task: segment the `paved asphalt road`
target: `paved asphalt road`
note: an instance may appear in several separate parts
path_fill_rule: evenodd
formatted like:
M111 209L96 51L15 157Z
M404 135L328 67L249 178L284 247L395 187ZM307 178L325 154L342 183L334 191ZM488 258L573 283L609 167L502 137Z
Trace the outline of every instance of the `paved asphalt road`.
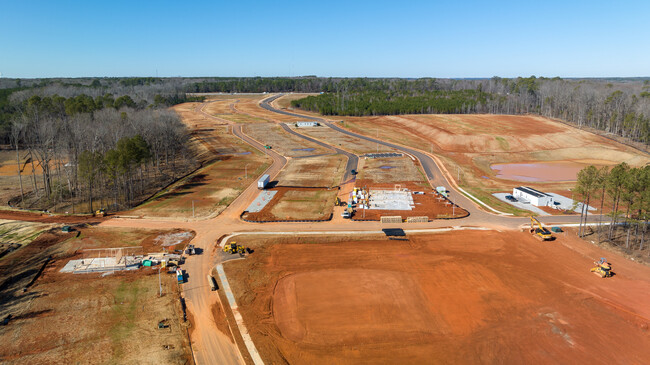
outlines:
M467 218L458 220L459 224L464 224L467 219L473 224L480 223L511 226L524 224L529 222L529 218L503 216L489 213L459 191L455 187L442 172L440 168L433 158L427 153L411 148L404 146L395 144L349 131L338 126L333 123L322 118L299 114L278 109L273 107L270 103L285 94L278 94L265 99L260 102L260 106L265 109L277 113L316 121L341 133L395 149L411 155L419 160L429 180L433 186L445 186L450 192L450 199L470 213L471 219ZM546 216L537 218L545 224L556 224L579 223L580 216L572 215L567 216ZM589 222L598 222L598 216L590 216Z
M220 214L216 217L205 220L162 220L117 218L104 221L103 226L161 229L177 228L194 230L196 234L194 241L195 246L204 250L202 255L190 256L184 266L189 278L188 282L183 285L183 292L188 304L188 310L194 320L194 328L191 336L194 355L198 364L241 364L245 362L236 345L216 327L211 306L221 304L218 295L210 291L206 276L221 259L221 255L216 254L218 238L237 232L255 232L259 234L277 232L311 231L323 234L334 232L378 231L387 226L378 222L356 222L336 217L332 221L317 223L271 223L262 225L240 221L239 215L258 194L257 184L253 182ZM275 100L279 95L262 101L261 107L274 112L317 121L340 132L397 149L418 158L433 184L446 186L451 192L452 200L470 212L470 217L453 220L436 220L425 223L406 223L390 225L391 228L418 229L429 229L439 227L462 226L481 226L499 229L515 229L529 222L529 218L521 217L513 218L490 213L478 208L476 204L454 189L453 178L439 168L433 157L423 152L407 147L381 141L345 130L321 118L315 118L276 109L269 105L270 101ZM264 149L262 145L243 133L240 125L206 113L202 110L206 103L196 111L221 124L230 124L235 135L272 158L272 164L266 172L275 178L288 159L274 151ZM541 218L544 223L578 223L580 216L553 216ZM597 222L599 216L590 216L590 221ZM337 149L327 144L327 148Z

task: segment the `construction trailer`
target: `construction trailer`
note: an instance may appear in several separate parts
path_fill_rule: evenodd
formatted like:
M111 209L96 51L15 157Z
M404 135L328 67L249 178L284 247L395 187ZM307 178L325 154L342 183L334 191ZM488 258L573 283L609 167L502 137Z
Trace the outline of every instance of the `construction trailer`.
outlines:
M258 189L262 190L266 188L270 181L270 175L266 174L264 174L258 181Z

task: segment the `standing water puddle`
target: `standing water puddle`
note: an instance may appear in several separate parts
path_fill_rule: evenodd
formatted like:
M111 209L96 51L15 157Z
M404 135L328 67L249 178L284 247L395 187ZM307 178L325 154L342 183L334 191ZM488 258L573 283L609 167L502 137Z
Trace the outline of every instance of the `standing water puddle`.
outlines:
M381 166L378 168L383 169L392 169L396 167L394 166Z
M316 149L314 148L300 148L296 149L292 149L292 151L313 151Z

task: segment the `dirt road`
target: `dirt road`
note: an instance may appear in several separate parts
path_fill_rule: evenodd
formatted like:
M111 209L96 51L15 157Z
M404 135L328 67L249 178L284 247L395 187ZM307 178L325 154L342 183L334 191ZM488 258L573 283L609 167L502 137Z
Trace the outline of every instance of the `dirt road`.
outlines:
M188 275L188 282L183 285L183 292L195 325L191 334L193 349L198 364L228 364L245 363L246 354L242 355L229 336L219 331L215 323L211 309L212 305L220 300L218 295L210 291L206 276L219 261L217 241L220 237L237 232L285 232L379 231L387 226L377 222L357 222L339 219L320 223L272 223L264 225L244 222L238 218L241 213L256 196L258 192L256 184L252 184L218 216L212 219L200 221L182 221L114 218L103 222L101 226L118 227L161 228L176 228L191 229L197 233L193 243L197 247L203 249L203 255L189 256L184 267ZM390 227L403 227L411 230L458 226L483 226L499 229L514 229L529 222L527 218L514 218L488 213L454 189L454 184L446 179L448 175L441 171L433 158L427 154L407 147L391 144L344 130L323 119L304 116L275 109L268 104L276 96L262 101L261 106L270 111L297 116L318 121L334 130L398 149L419 159L433 184L446 186L451 192L451 199L471 213L469 217L457 220L438 220L426 223L395 224ZM263 153L271 157L273 162L265 173L275 177L286 164L287 158L272 150L268 149L242 132L241 125L212 115L204 111L209 102L195 110L216 123L231 125L233 134ZM555 216L546 218L545 223L552 221L559 223L578 223L579 216ZM350 156L342 151L353 162L355 155ZM327 147L336 150L332 145Z

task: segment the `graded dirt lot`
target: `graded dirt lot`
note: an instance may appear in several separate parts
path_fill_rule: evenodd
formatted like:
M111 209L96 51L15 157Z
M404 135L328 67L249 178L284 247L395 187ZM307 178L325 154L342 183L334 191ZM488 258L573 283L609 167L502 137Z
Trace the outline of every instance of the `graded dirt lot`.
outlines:
M604 280L589 271L593 260L605 254L601 250L568 235L549 243L539 242L527 233L487 231L456 231L425 236L411 236L409 241L391 241L386 239L346 240L335 242L331 236L320 243L318 237L265 239L239 237L237 241L254 248L255 253L244 260L231 261L224 265L249 332L266 363L376 364L413 363L602 363L643 363L650 355L650 311L646 305L650 300L650 268L607 254L617 276Z
M358 138L341 133L325 126L302 128L296 128L295 126L291 126L291 128L302 134L304 134L331 145L356 154L391 152L398 152L391 148ZM370 132L374 133L374 129Z
M401 157L373 158L362 158L359 162L357 179L366 180L375 183L391 183L410 182L419 183L424 186L428 186L425 176L421 171L418 163L406 155Z
M309 141L287 132L278 125L274 123L258 123L256 124L249 124L243 127L243 132L258 141L262 144L271 146L276 151L284 156L291 157L307 156L331 153L335 150L325 148L315 143Z
M244 214L243 218L252 221L302 220L325 220L330 218L338 191L338 189L308 188L300 188L302 189L278 187L268 190L277 192L264 208L260 212Z
M564 191L573 187L575 178L565 176L557 177L552 173L542 172L532 181L505 176L498 177L498 170L490 168L495 164L551 162L555 164L569 164L583 167L593 163L599 166L619 163L624 161L633 166L640 166L650 162L650 156L638 150L600 136L540 116L482 115L403 115L397 116L363 117L345 117L342 126L358 133L374 136L378 130L380 138L434 153L439 156L448 171L456 178L460 177L460 185L471 193L498 208L508 212L510 206L492 197L491 193L512 191L513 187L525 184L541 190ZM544 170L545 166L539 166L539 170Z
M340 185L345 169L347 160L345 156L339 155L324 155L311 157L291 159L280 173L276 179L279 186L325 187L332 187Z
M135 230L85 227L76 227L82 232L62 233L57 229L43 234L32 243L0 259L0 318L12 315L7 325L0 327L0 341L4 344L0 350L0 362L8 364L97 363L185 363L191 359L185 324L181 322L178 286L173 275L161 275L164 296L158 297L158 271L150 268L127 272L119 272L109 275L59 273L60 269L71 259L84 257L83 249L132 246L143 246L144 252L161 252L164 239L174 231ZM51 254L52 258L34 284L23 291ZM167 318L167 329L157 329L157 323Z

